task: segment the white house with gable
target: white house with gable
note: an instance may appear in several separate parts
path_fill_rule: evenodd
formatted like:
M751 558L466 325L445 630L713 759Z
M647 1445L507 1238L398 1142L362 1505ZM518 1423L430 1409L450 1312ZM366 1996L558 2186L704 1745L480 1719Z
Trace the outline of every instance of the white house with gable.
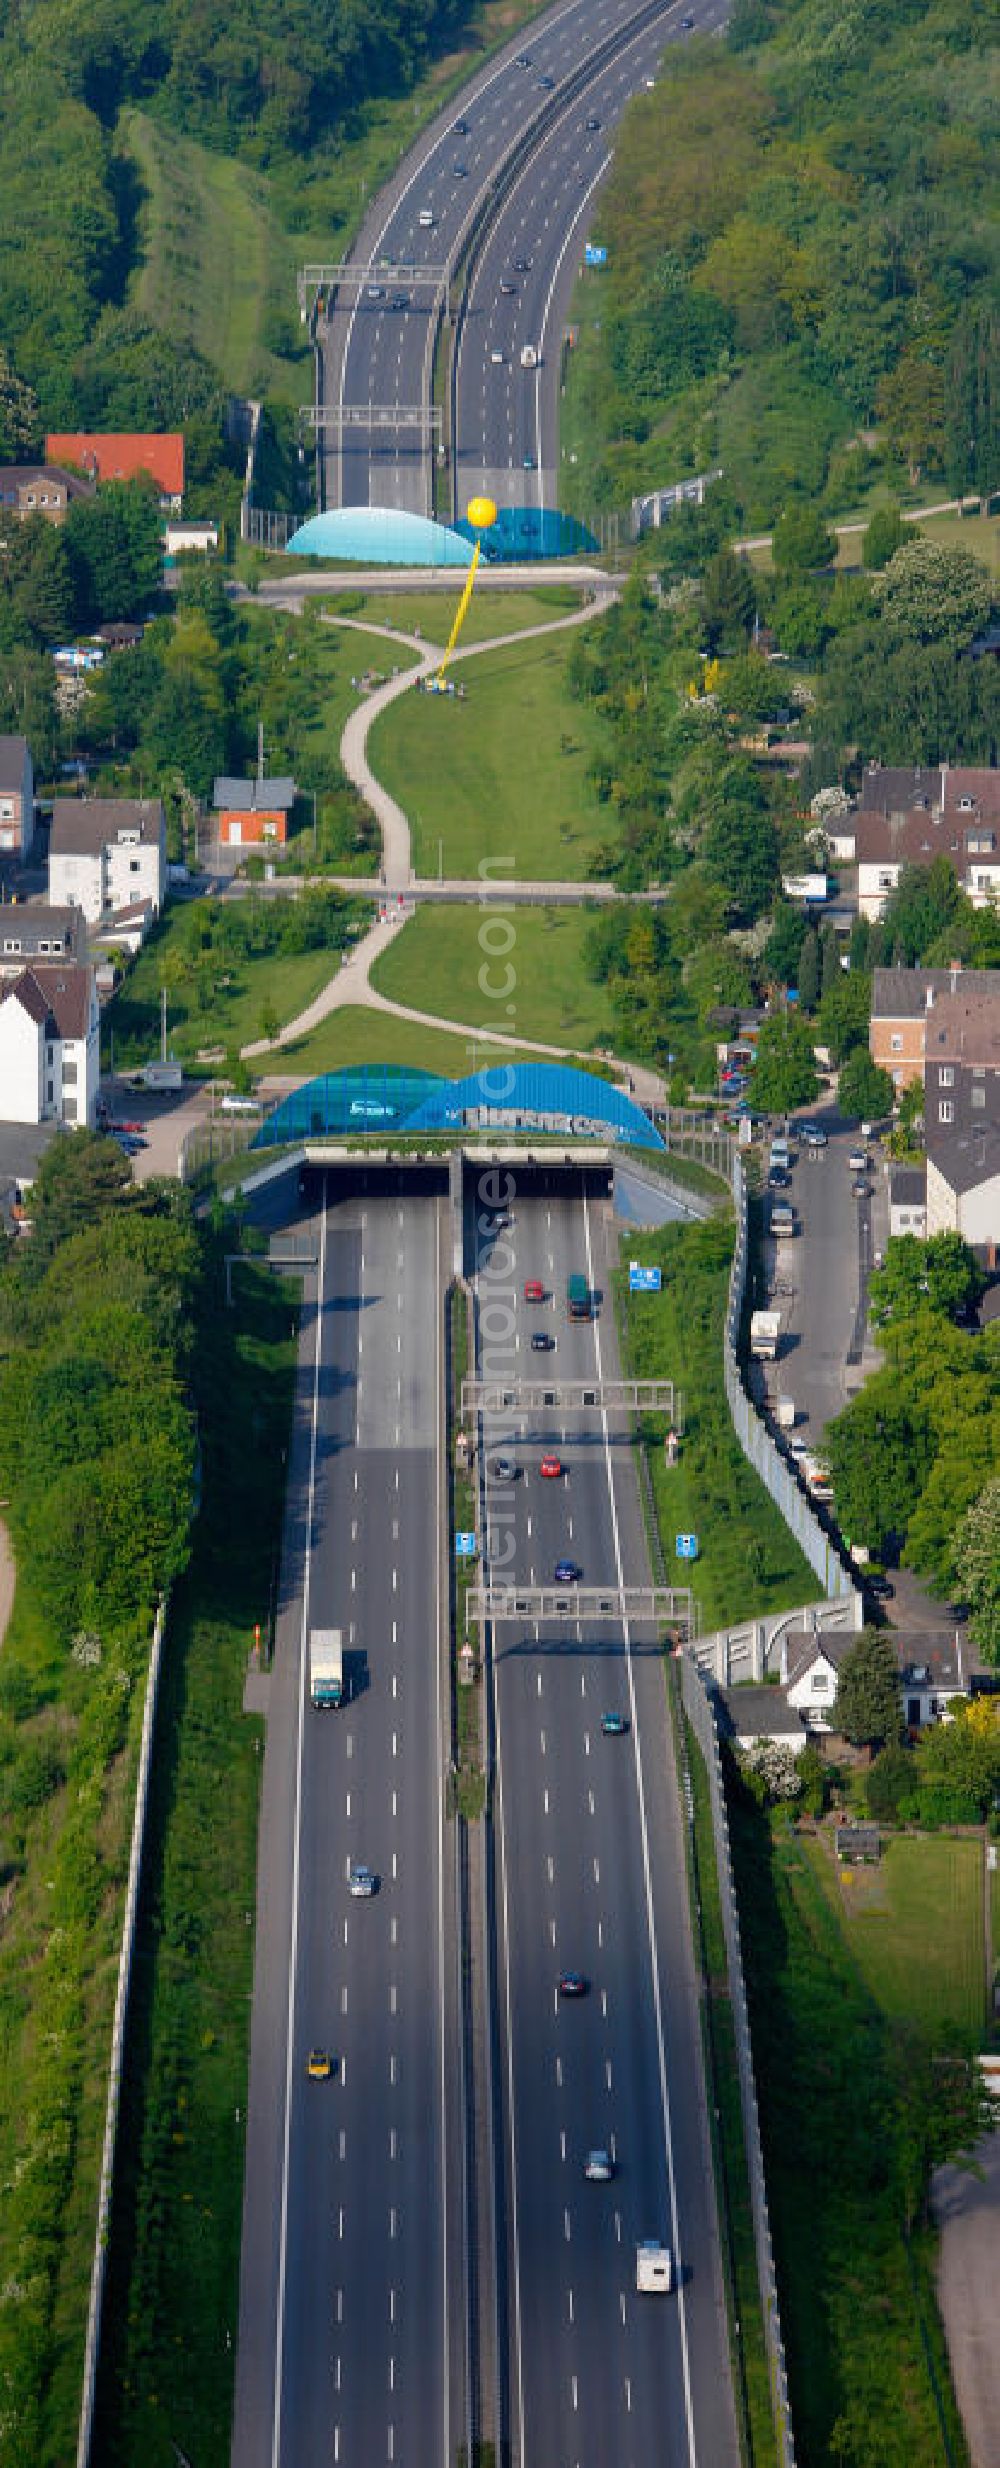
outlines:
M0 1122L29 1124L60 1122L70 1127L95 1127L99 1077L99 1012L93 968L76 962L58 964L37 962L0 989Z
M154 915L161 911L167 888L165 811L160 800L60 798L54 801L49 843L49 901L79 907L90 924L97 925L121 911L148 902Z

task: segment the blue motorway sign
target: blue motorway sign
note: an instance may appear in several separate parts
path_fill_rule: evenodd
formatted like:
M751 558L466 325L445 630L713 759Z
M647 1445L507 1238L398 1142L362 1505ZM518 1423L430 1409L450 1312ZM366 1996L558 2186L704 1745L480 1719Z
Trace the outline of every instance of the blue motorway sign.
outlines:
M661 1289L661 1269L657 1266L644 1266L632 1260L629 1269L629 1281L630 1291L637 1292L646 1291L658 1293Z
M456 1531L455 1538L455 1556L468 1557L476 1556L476 1537L474 1532L468 1532Z
M678 1534L675 1539L675 1554L678 1559L695 1560L699 1555L698 1537L694 1534Z
M608 251L606 246L589 242L585 243L585 267L602 267L606 265L608 260Z

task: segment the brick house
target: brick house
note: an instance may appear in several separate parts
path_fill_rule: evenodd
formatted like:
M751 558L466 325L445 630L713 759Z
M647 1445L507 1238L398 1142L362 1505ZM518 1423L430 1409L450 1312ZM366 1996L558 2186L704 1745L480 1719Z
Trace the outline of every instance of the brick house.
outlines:
M94 973L90 966L71 961L64 963L38 962L0 989L0 1121L29 1124L60 1122L73 1127L95 1127L99 1080L99 1015Z
M869 1043L873 1062L890 1073L898 1095L915 1081L923 1083L929 1023L938 1001L953 994L988 996L1000 1002L1000 970L964 970L958 964L942 969L876 969L873 974Z
M868 920L878 919L905 866L928 864L939 855L947 856L963 889L975 906L988 906L1000 893L1000 771L989 768L920 767L892 768L872 765L866 773L853 822L853 844L848 852L858 866L858 910ZM846 823L838 831L837 849L846 859L851 825Z
M287 845L289 815L296 801L297 789L294 779L281 777L245 779L220 777L214 783L213 797L218 841L223 846L257 845L265 843Z
M144 472L153 478L158 489L161 509L177 516L181 513L184 487L184 441L182 433L117 433L81 432L52 434L46 437L46 457L76 466L94 482L129 481Z
M49 843L49 892L52 903L77 906L92 925L146 901L158 915L166 893L166 829L161 800L58 798L54 801Z
M27 741L22 735L0 735L0 857L11 856L22 863L30 856L34 839L34 787L32 757Z

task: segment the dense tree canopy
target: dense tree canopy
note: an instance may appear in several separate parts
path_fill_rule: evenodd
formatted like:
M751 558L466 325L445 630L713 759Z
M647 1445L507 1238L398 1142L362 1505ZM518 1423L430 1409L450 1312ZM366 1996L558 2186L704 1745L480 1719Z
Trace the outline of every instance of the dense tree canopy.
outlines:
M835 1725L852 1744L878 1749L900 1737L902 1726L902 1703L900 1673L894 1641L876 1629L863 1629L845 1656L840 1667L834 1713Z

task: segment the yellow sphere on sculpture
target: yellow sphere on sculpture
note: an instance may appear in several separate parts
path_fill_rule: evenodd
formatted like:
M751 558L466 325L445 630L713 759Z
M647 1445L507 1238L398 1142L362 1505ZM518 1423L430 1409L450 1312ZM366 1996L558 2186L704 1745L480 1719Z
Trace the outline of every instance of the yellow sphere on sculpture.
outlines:
M497 507L492 499L484 495L477 495L470 499L466 511L466 518L475 530L483 530L490 527L497 520Z

